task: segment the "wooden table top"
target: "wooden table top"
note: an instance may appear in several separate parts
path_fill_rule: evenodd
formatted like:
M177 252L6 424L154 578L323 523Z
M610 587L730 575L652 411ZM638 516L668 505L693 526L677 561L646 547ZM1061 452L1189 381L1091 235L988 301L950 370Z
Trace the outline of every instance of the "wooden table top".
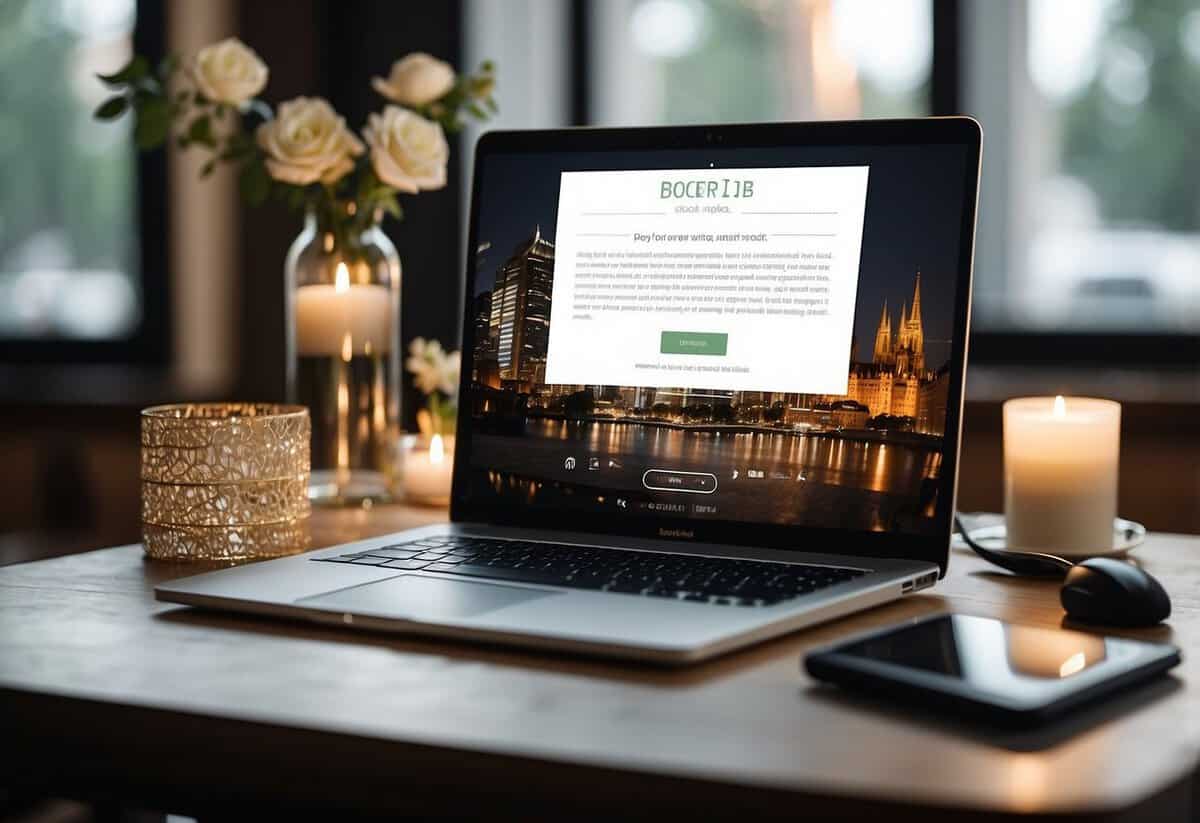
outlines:
M967 812L1075 814L1102 819L1188 819L1200 776L1200 538L1153 533L1135 555L1167 587L1175 607L1168 626L1123 633L1182 646L1185 659L1172 678L1041 733L1014 735L853 699L810 681L798 666L806 650L855 632L924 614L951 611L1048 626L1061 624L1056 583L1011 578L956 548L947 578L933 589L873 610L680 670L349 631L259 618L205 613L153 600L154 583L196 572L196 567L148 562L136 545L0 568L0 726L21 754L21 765L4 767L15 779L67 792L134 792L182 812L218 802L272 803L378 812L563 811L657 815L667 811L850 815L884 812L930 821ZM437 521L443 512L387 505L370 511L322 510L313 515L314 546L331 545Z

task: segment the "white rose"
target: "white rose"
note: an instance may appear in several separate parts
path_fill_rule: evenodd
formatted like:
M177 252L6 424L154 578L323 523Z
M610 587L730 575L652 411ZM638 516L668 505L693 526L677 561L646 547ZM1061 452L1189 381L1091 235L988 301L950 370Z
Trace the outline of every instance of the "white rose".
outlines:
M422 106L437 100L452 89L456 80L456 73L449 64L420 51L408 55L392 64L388 78L374 77L371 84L381 95L394 102L411 106Z
M382 113L374 113L369 116L364 136L369 147L372 166L380 180L400 191L413 194L423 190L441 189L446 182L449 147L441 126L407 109L396 106L386 106Z
M256 133L257 143L266 155L266 167L272 177L285 183L306 185L319 181L326 184L333 184L354 167L353 157L363 153L364 147L355 135L347 129L343 118L324 99L299 97L280 105L275 118L260 125Z
M203 48L196 54L191 67L191 76L198 90L209 100L232 105L239 105L254 97L265 87L268 77L268 68L254 51L236 38L228 38Z

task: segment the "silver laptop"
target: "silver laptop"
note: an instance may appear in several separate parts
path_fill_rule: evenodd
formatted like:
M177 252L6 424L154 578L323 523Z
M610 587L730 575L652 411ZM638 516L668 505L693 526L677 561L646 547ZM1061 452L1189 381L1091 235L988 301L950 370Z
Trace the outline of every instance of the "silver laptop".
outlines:
M449 523L161 584L158 599L210 608L292 617L345 626L677 664L698 660L886 602L935 584L947 567L960 430L980 149L979 126L967 117L864 122L491 133L477 143L467 265L462 381Z

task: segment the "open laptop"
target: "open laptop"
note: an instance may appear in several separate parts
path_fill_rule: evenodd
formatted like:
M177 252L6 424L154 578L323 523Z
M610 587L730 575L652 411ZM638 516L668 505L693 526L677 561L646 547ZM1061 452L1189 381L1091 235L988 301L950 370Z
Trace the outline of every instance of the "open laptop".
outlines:
M477 143L470 223L460 398L450 523L160 584L158 599L219 609L289 616L359 628L458 638L669 663L693 661L901 597L934 584L947 567L959 443L981 134L969 117L916 120L489 133Z

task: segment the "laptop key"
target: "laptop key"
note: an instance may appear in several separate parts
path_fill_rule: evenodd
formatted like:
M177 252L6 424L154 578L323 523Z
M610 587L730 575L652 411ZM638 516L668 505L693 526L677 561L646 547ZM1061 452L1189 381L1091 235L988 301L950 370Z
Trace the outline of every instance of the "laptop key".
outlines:
M380 563L381 567L391 569L397 569L413 571L423 569L430 565L430 561L425 561L413 559L405 560L391 560L385 563Z
M609 574L588 571L584 570L572 574L566 577L564 585L574 588L589 589L600 589L612 579Z
M414 550L402 549L401 548L390 548L373 549L367 553L374 556L380 556L392 559L411 559L417 556L421 552Z
M435 562L426 566L423 570L430 572L454 572L458 567L458 563L448 562Z
M647 584L636 582L618 580L605 586L603 590L607 592L613 592L631 594L636 594L640 593L647 588Z

